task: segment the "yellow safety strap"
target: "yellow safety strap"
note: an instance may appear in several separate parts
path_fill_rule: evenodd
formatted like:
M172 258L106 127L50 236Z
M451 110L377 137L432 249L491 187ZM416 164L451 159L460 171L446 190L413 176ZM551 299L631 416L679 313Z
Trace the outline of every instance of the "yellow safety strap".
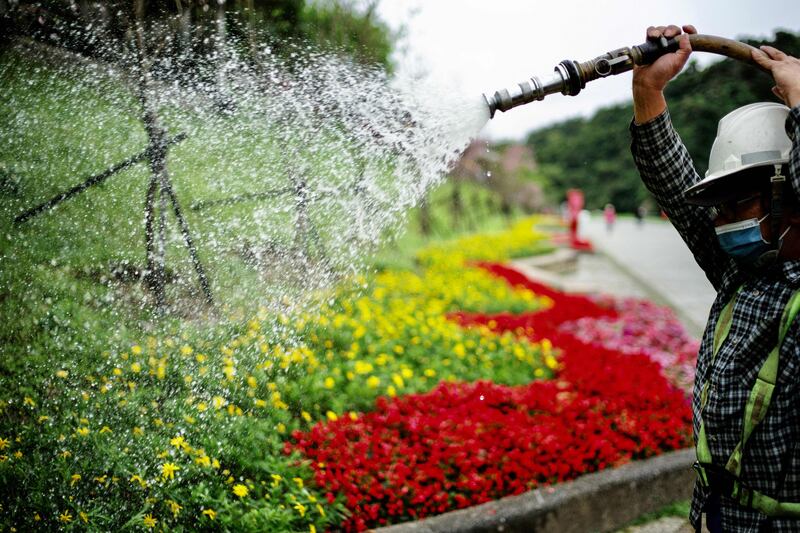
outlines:
M740 287L729 302L724 307L716 324L712 349L712 356L707 373L707 378L702 388L700 410L704 409L708 401L710 376L718 352L727 337L732 325L733 311L737 294L742 289ZM712 459L710 449L708 445L704 424L701 417L700 431L699 429L697 444L697 460L701 463L712 463Z

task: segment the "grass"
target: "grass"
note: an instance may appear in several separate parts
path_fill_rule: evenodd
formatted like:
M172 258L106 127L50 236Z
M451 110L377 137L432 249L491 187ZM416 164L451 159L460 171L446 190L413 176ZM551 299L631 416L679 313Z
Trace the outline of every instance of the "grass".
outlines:
M629 527L641 525L667 517L678 517L688 519L691 507L691 500L680 500L655 511L644 515L638 518L629 525Z

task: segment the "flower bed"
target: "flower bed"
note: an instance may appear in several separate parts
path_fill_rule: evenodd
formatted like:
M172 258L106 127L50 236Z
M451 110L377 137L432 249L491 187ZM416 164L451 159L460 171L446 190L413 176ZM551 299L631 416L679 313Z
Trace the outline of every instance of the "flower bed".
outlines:
M498 332L511 331L543 344L545 357L551 357L551 341L559 350L559 369L554 381L537 381L513 388L482 381L474 383L443 383L427 394L377 400L374 410L356 419L317 424L308 432L295 432L285 451L299 450L314 464L316 482L331 492L344 492L350 516L343 525L346 530L358 530L444 512L523 492L541 484L566 480L592 471L690 445L691 411L685 394L662 377L662 366L642 351L613 349L575 336L563 324L575 324L575 320L615 320L631 318L630 301L618 308L600 305L587 297L565 294L533 281L502 265L484 263L480 266L493 274L550 298L554 305L542 311L517 314L452 313L450 317L465 326L482 325ZM654 348L642 340L642 350Z
M284 441L292 430L308 429L321 420L351 420L379 399L429 391L442 381L488 380L509 385L552 376L555 360L545 358L540 345L507 332L493 332L488 327L464 329L445 316L456 309L490 310L494 307L530 311L551 305L550 300L524 288L513 288L484 271L465 264L466 258L498 257L547 250L550 246L543 234L531 232L532 221L525 221L512 230L492 235L491 246L478 236L428 249L417 271L384 271L325 295L324 304L298 316L270 316L265 310L248 319L237 319L203 335L178 334L144 338L83 360L71 360L53 353L56 366L36 370L48 377L36 380L25 374L0 379L5 386L0 394L0 484L7 488L0 500L0 528L24 531L80 527L107 530L130 528L199 529L249 531L320 531L339 525L344 518L343 495L328 498L326 489L316 486L310 466L282 453Z
M575 334L589 327L610 328L650 309L555 292L498 263L552 247L527 219L506 232L462 239L422 250L418 270L385 270L326 295L320 307L297 316L270 316L264 311L199 337L178 333L111 349L89 362L60 359L44 381L15 375L0 397L0 484L7 488L1 500L0 528L24 530L153 528L253 531L318 531L341 527L352 529L411 519L477 503L684 445L688 436L688 409L682 395L660 376L659 356L679 349L681 336L662 344L644 342L640 354L617 348L629 337L601 336L607 345L590 345ZM630 384L648 382L646 394Z

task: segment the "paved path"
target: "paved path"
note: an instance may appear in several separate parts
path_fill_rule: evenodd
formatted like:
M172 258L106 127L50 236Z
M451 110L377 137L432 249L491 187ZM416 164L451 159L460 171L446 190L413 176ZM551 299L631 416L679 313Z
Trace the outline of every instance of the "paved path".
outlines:
M626 290L634 295L641 290L652 299L668 305L677 311L688 330L697 337L701 335L711 304L717 295L672 225L665 221L647 220L639 227L634 220L622 219L617 221L613 230L608 232L600 216L595 216L583 228L583 235L591 240L599 251L633 279L638 286ZM623 530L618 533L688 533L693 531L685 518L667 517L649 523ZM620 287L608 287L612 293L620 293ZM595 265L581 265L590 267Z
M641 288L656 302L668 305L674 309L692 334L699 337L703 330L712 303L716 295L711 285L674 228L666 221L646 220L639 227L633 219L619 219L610 233L599 215L595 215L580 228L582 235L589 238L597 249L638 282Z

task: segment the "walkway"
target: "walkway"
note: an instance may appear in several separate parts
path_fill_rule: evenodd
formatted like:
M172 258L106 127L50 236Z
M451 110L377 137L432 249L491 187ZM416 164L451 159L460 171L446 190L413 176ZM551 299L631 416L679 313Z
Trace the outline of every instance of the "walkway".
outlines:
M636 281L652 300L672 307L683 321L689 332L697 337L701 335L716 294L713 288L674 228L668 222L659 220L645 220L640 227L634 219L618 219L612 231L608 232L600 216L596 215L581 228L582 235L590 239L598 250L604 254L618 267Z

